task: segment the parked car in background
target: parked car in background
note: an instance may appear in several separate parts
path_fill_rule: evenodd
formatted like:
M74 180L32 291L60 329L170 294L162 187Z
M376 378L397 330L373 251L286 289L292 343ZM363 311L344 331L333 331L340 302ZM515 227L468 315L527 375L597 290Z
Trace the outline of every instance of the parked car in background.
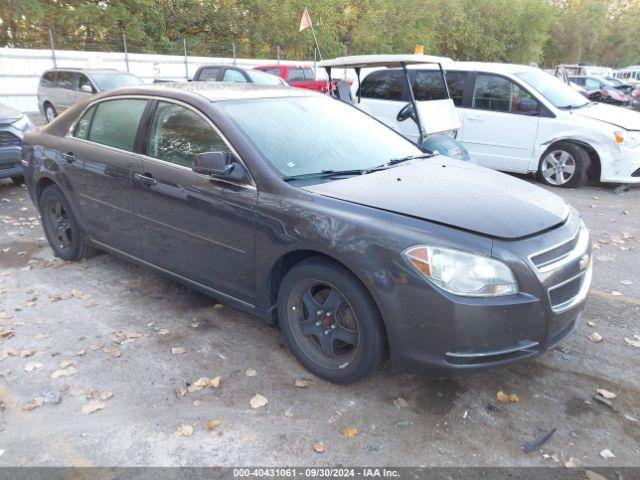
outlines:
M287 81L290 86L298 88L302 88L322 92L326 90L327 82L318 80L317 81L312 68L305 66L277 65L265 65L254 67L254 69L277 76Z
M589 234L577 211L557 196L530 183L465 162L426 153L397 132L354 107L314 92L278 86L182 83L133 87L95 96L52 123L27 133L24 152L25 178L32 201L38 206L47 240L57 256L70 261L85 258L99 248L157 270L218 299L278 325L291 352L311 372L334 383L351 383L375 371L388 353L396 369L439 376L454 376L534 358L563 341L576 328L590 285L592 272Z
M456 140L461 123L452 98L446 85L442 64L452 62L449 58L424 55L357 55L325 60L318 63L318 68L324 68L333 86L332 75L336 74L341 75L346 69L355 71L357 83L350 85L345 81L340 81L330 93L342 101L352 104L399 132L423 148L433 152L435 151L459 160L469 160L469 155L465 147ZM409 68L418 68L425 65L439 68L417 73Z
M599 102L612 104L618 106L627 107L631 105L631 98L621 89L614 84L603 77L589 76L570 76L569 80L574 83L583 87L590 92L589 99Z
M86 99L95 93L109 90L125 86L139 85L143 83L141 79L132 74L113 69L85 69L61 68L46 71L41 78L37 93L39 109L48 122L52 121L57 115L76 103Z
M620 79L613 77L604 77L608 81L617 89L624 92L630 99L630 108L640 111L640 88L637 87Z
M613 68L584 64L561 64L555 67L557 77L559 71L565 71L570 76L600 76L598 77L612 76L614 72Z
M520 65L490 63L456 62L446 65L449 88L462 122L462 127L457 138L467 149L473 162L502 171L521 173L535 173L540 181L548 185L560 187L578 187L590 177L604 182L621 183L640 183L640 113L627 109L590 101L559 79L537 68Z
M205 65L198 68L194 76L192 81L222 82L245 83L253 83L265 85L283 86L287 86L287 82L277 76L247 68L223 65Z
M22 171L22 167L20 163L23 137L26 131L33 126L27 116L20 112L6 105L0 104L0 179L11 178L14 183L19 185L23 180Z

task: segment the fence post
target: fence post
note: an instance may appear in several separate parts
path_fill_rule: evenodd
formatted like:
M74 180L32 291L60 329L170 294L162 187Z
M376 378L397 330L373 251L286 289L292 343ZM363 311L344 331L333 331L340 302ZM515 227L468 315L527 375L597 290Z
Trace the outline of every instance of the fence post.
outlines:
M184 59L185 69L185 79L189 81L188 62L187 51L187 47L186 38L183 38Z
M55 40L54 33L53 35L53 31L50 27L48 30L50 42L51 49L51 53L53 65L54 68L57 68L57 62L55 50L56 49Z
M236 65L236 47L235 42L232 42L232 51L233 61L233 65Z
M122 35L124 50L124 55L126 67L126 71L129 72L129 65L128 52L125 32L123 30Z
M277 63L279 66L281 58L280 55L281 55L280 52L280 45L277 45Z

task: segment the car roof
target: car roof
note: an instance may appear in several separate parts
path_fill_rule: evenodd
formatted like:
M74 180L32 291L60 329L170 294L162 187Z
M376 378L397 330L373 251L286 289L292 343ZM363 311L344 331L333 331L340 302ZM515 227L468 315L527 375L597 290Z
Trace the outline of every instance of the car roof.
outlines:
M317 67L348 68L361 68L384 67L392 68L397 67L401 67L402 65L419 64L448 63L452 62L452 58L427 55L406 54L402 55L379 54L377 55L365 55L347 56L339 57L334 59L321 61L317 63Z
M462 61L458 62L454 62L452 65L447 65L447 70L457 70L478 71L494 73L510 74L526 72L534 72L541 71L538 67L526 66L528 65L501 63L481 62L473 62Z
M46 70L53 72L68 71L72 72L93 73L130 73L116 69L110 68L54 68L54 69Z
M105 97L128 95L155 95L169 97L171 93L182 94L186 93L200 96L212 102L219 101L263 98L296 97L316 96L321 94L309 90L292 88L287 86L266 85L251 83L229 82L172 82L119 88L108 92Z

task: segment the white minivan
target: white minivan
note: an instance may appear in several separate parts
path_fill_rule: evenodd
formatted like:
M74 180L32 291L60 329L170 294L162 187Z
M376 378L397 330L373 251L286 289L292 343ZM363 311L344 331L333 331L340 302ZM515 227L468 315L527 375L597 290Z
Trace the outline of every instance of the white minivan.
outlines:
M640 183L640 113L628 109L590 101L557 78L536 68L521 65L467 62L454 62L446 66L447 88L457 107L462 124L457 138L467 149L473 162L502 171L521 173L536 173L542 183L559 187L578 187L590 177L604 182L621 183ZM412 67L413 87L418 101L421 96L433 99L442 94L443 86L438 80L437 72L428 67ZM363 98L373 92L378 100L385 100L401 106L407 102L401 89L389 87L387 99L379 88L375 90L368 88L370 74L362 79L360 93Z

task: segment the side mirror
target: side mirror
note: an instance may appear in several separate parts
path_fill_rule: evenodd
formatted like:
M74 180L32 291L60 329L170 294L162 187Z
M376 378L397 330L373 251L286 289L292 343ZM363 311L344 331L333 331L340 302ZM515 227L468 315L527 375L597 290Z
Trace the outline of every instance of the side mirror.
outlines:
M87 84L84 84L80 86L80 91L86 93L94 93L94 91L91 85Z
M529 98L525 98L520 100L518 104L518 109L520 113L528 115L535 115L539 114L539 106L537 101Z
M407 120L409 118L413 119L417 124L416 114L414 108L413 103L407 103L398 113L396 119L400 122Z
M192 170L197 173L214 176L229 176L235 167L231 160L231 156L228 152L217 151L215 152L204 152L195 156L193 163Z

